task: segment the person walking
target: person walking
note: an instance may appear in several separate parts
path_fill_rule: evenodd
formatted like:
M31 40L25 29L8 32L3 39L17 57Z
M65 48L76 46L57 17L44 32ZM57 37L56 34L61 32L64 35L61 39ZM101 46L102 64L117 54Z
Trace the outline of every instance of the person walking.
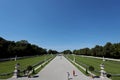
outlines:
M69 80L70 78L70 73L68 71L67 73L68 77L67 75L68 79Z
M75 76L75 70L73 70L73 76Z

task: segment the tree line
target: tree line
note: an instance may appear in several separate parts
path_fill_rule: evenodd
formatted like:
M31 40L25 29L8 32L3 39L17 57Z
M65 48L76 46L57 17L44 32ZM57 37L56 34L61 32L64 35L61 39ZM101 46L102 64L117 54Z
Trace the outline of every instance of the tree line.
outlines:
M0 37L0 59L3 58L9 58L17 56L17 57L30 56L38 55L49 54L54 54L59 53L55 50L48 50L47 52L47 49L40 47L34 44L30 44L27 40L21 40L16 42L14 41L10 41L3 39L5 38Z
M14 41L5 40L4 38L0 37L0 58L9 58L17 56L17 57L30 56L38 55L49 54L55 54L59 52L55 50L51 50L51 49L47 51L47 49L40 47L34 44L30 44L27 40L21 40L16 42ZM110 58L116 58L120 59L120 43L114 43L108 42L103 46L97 45L93 48L86 48L70 51L72 50L65 50L61 53L68 54L84 55L89 56L104 57L102 56Z
M65 54L69 53L71 54L74 53L72 54L80 55L93 56L100 57L104 57L102 56L109 58L115 58L120 59L120 43L116 43L112 44L111 42L107 42L104 46L97 45L93 48L86 48L75 50L73 50L73 52L69 50L66 50L62 52Z

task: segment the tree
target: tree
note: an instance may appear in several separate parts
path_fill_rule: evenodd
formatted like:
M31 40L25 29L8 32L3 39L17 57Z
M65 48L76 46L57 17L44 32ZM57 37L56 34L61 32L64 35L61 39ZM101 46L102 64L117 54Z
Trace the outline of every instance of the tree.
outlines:
M74 49L73 54L79 54L79 50L75 50Z
M107 57L112 57L112 55L111 55L114 50L114 48L112 44L113 43L108 42L107 44L106 42L106 46L105 44L103 51L104 49L104 56Z
M94 71L94 67L93 66L89 66L89 71Z
M99 57L103 56L103 47L98 45L96 45L94 49L94 52L95 56L99 56Z
M64 50L63 53L66 54L72 54L72 51L70 50Z
M57 54L58 52L59 51L49 49L48 52L48 54Z

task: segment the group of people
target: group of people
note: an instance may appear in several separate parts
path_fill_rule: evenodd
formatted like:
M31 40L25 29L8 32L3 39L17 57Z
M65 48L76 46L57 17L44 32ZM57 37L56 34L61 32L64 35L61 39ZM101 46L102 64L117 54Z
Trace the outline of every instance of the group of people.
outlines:
M71 73L67 72L68 78L68 80L70 80L70 74ZM72 76L76 76L75 70L74 69L72 73L74 75Z

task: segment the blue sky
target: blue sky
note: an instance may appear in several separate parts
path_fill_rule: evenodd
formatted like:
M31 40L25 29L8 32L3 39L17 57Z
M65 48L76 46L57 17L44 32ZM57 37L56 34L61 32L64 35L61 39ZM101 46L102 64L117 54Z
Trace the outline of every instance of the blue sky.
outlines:
M48 49L54 49L60 51L67 49L73 50L82 48L87 47L91 48L98 44L99 45L103 45L107 42L110 42L115 43L120 42L120 1L118 0L0 0L0 36L8 40L16 41L23 40L28 40L30 43L39 45L41 47Z

